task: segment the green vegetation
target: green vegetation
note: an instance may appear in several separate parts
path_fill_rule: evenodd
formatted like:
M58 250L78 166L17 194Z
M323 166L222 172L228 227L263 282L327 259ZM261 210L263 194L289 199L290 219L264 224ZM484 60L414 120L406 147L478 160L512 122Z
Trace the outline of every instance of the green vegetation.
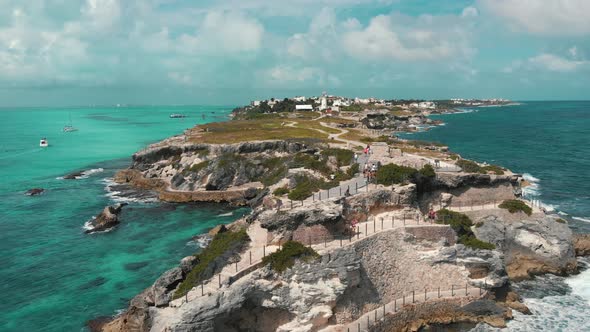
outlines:
M434 168L429 164L425 164L419 171L419 173L423 176L429 178L434 178L436 175Z
M466 246L476 249L481 249L490 250L495 249L495 245L477 239L471 230L472 222L468 216L464 214L445 209L437 211L437 223L444 224L448 224L454 230L458 237L458 242Z
M567 223L566 220L562 219L563 218L558 218L554 220L559 223L565 224Z
M376 176L376 182L379 184L388 185L401 183L412 180L418 172L416 169L410 167L402 166L394 164L389 164L383 166L378 169Z
M289 193L289 189L285 187L279 187L273 191L273 195L276 196L282 196L288 193Z
M174 298L178 298L183 296L202 281L210 277L204 275L209 265L213 263L216 259L225 253L230 250L235 250L250 240L245 229L239 231L235 232L230 231L216 234L209 245L201 252L194 256L198 258L198 263L187 275L185 279L174 293Z
M312 249L307 247L300 243L295 241L289 241L284 243L281 249L263 258L263 264L270 264L270 267L275 271L281 273L294 265L296 259L300 259L307 262L320 257L318 253Z
M461 159L456 162L456 165L460 167L464 172L473 173L480 173L481 169L481 168L478 164L474 162L469 160Z
M341 111L344 112L362 112L364 109L364 107L359 104L353 104L353 105L341 107Z
M332 156L336 157L337 161L338 167L350 165L352 161L354 153L350 150L337 148L327 148L329 149L324 149L321 153L324 158L322 159L327 159L327 157Z
M469 160L461 159L456 162L457 166L461 167L464 172L472 173L476 173L487 174L489 171L497 175L504 175L504 169L499 166L493 165L483 166L483 167L478 164L474 162Z
M338 185L338 181L333 181L327 182L321 179L317 179L306 175L298 175L295 177L296 185L294 189L289 193L288 198L292 200L303 200L310 196L315 192L321 189L328 189L334 187Z
M198 157L201 158L208 156L210 152L208 148L200 148L195 151Z
M288 169L287 164L289 159L278 157L274 157L263 160L261 164L265 169L264 175L260 179L256 179L263 183L266 187L274 184L286 176Z
M360 165L357 163L353 163L347 170L347 174L350 178L354 177L355 174L359 173L360 169Z
M528 206L525 202L519 200L513 199L509 200L506 200L502 202L499 206L501 208L506 209L511 213L515 213L521 211L530 216L532 213L532 208Z
M407 143L405 144L411 145L417 147L421 147L432 146L441 147L446 146L443 144L438 142L434 142L417 140L409 140L405 142Z

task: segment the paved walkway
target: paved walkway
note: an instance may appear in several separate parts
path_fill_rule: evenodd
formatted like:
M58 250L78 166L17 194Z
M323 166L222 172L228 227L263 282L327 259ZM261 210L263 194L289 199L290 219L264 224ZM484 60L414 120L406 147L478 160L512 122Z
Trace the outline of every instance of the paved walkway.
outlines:
M486 294L486 290L466 285L457 285L455 289L446 290L434 289L408 292L405 296L394 300L362 315L355 321L345 324L329 326L321 332L353 332L370 331L370 327L375 325L378 322L384 319L387 314L391 314L395 315L403 312L404 307L415 304L442 301L453 298L474 299L480 298Z

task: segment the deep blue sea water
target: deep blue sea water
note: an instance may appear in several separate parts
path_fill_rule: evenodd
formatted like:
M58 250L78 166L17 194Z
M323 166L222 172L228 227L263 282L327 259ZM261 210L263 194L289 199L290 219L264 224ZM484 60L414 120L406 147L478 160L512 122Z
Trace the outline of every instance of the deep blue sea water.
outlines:
M192 236L202 233L217 224L230 222L247 211L220 205L180 205L144 202L132 202L123 210L121 224L110 232L88 235L84 233L83 224L115 200L106 189L107 180L116 170L129 166L132 154L148 144L181 132L197 123L227 120L231 107L109 107L0 109L0 331L82 331L87 320L106 315L112 315L127 306L127 301L153 282L161 273L177 264L180 259L199 250ZM59 177L76 170L94 170L86 179L64 180ZM42 196L28 197L23 193L33 187L46 188ZM70 119L78 132L62 133L62 128ZM170 113L183 113L189 117L182 119L169 119ZM47 136L50 147L39 148L39 139Z
M577 232L590 233L590 143L590 101L552 101L548 102L523 102L519 105L500 107L486 107L467 109L465 113L452 114L432 117L443 120L446 124L426 132L402 135L406 138L442 142L465 158L505 166L515 172L522 173L534 184L527 191L528 198L542 201L548 209L560 214L570 222L570 226ZM539 277L533 281L517 285L518 290L525 296L525 302L536 315L530 316L516 314L515 320L508 324L509 331L590 331L590 269L576 276L568 278L552 276ZM475 331L488 331L493 329L479 325Z

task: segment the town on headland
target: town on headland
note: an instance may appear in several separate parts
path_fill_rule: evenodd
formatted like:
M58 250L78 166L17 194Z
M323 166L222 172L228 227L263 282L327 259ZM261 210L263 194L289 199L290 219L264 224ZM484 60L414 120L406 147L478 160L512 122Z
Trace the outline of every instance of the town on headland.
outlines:
M578 272L577 256L590 255L590 236L573 234L565 220L522 196L527 180L501 165L492 165L462 158L441 143L405 139L398 133L426 130L441 123L430 115L463 112L465 108L511 105L507 99L396 100L366 99L331 96L324 93L317 97L270 98L234 109L230 121L201 124L134 153L132 165L114 175L117 185L148 193L162 201L178 203L212 202L250 207L250 213L229 224L217 226L207 234L194 234L209 243L199 253L179 259L179 265L163 273L152 285L133 298L126 309L115 317L98 318L87 324L93 331L415 331L443 324L487 324L501 329L513 316L513 310L531 314L511 283L547 273L566 275ZM126 221L116 217L124 206L107 207L94 223L100 231Z

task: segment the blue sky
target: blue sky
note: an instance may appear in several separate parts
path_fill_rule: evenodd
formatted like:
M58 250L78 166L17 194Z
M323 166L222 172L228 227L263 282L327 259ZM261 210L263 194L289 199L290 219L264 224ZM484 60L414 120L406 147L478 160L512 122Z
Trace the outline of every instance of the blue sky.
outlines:
M381 0L199 0L0 0L0 106L117 104L240 104L255 99L305 94L317 95L323 91L340 95L392 98L502 97L518 100L569 99L590 99L590 0Z

